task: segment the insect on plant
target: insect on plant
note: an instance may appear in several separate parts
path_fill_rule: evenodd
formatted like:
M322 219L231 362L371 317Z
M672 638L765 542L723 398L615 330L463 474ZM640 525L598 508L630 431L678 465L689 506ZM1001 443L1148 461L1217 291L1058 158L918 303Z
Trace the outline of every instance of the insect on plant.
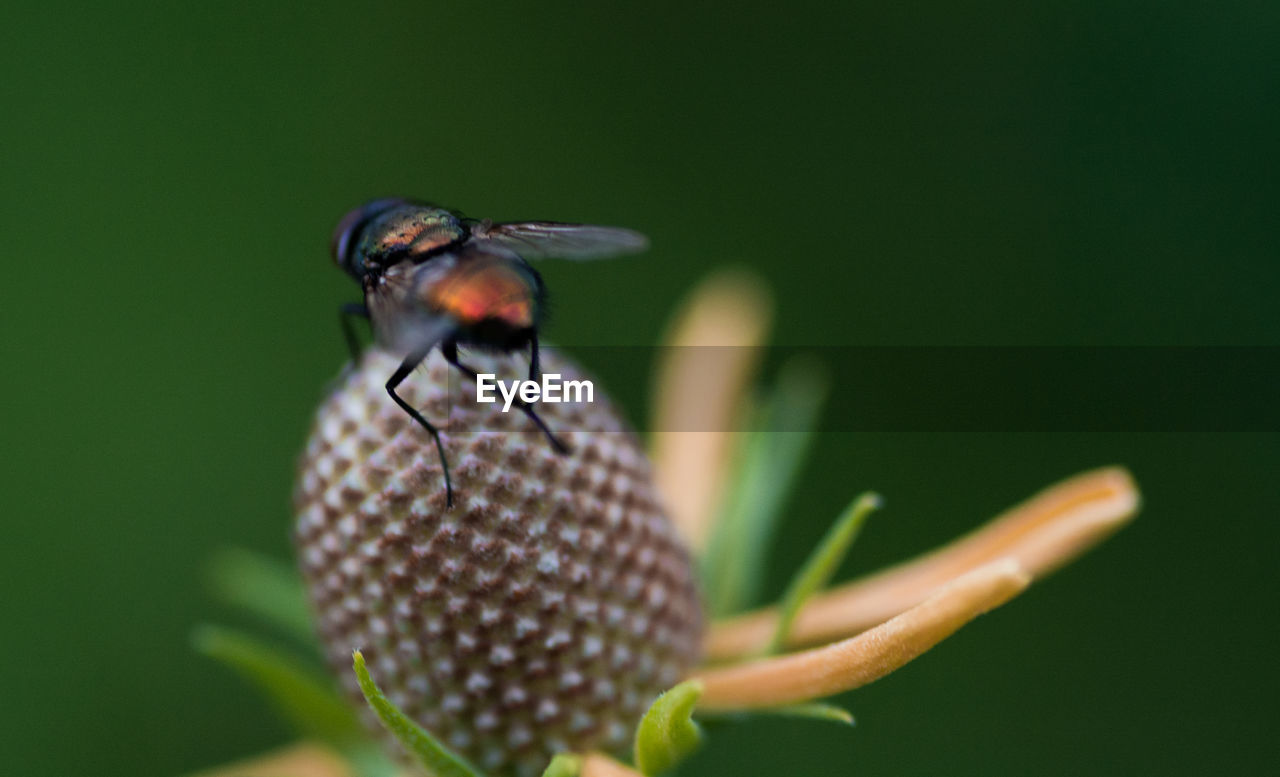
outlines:
M548 258L587 260L638 252L648 247L645 236L624 228L540 221L501 223L467 218L455 211L408 199L392 198L371 201L345 215L334 231L331 247L334 261L363 286L364 302L344 305L339 316L353 360L361 350L351 323L354 316L370 320L377 345L403 358L384 386L393 401L432 436L442 467L448 507L453 506L453 490L446 456L437 428L397 393L396 389L436 346L449 364L474 381L478 373L459 361L458 345L501 352L529 349L529 381L540 379L538 331L544 315L546 291L540 275L526 260ZM515 405L535 423L558 453L568 453L567 445L557 439L530 404L519 400Z

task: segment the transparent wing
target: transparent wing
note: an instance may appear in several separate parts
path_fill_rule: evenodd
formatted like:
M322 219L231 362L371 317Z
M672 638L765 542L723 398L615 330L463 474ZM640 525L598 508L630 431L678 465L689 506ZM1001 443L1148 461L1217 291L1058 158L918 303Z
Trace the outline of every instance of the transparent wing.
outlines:
M648 239L640 233L624 228L551 222L528 222L495 224L485 221L472 226L472 238L478 241L487 242L511 250L525 259L556 258L575 260L589 260L644 251L648 246Z

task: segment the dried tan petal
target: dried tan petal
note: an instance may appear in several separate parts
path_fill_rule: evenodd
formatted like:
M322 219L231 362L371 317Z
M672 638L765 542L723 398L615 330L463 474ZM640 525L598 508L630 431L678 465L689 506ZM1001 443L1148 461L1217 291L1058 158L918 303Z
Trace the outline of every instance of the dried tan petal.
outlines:
M665 339L655 377L651 450L655 480L681 538L696 552L705 547L723 488L734 435L732 431L748 383L756 369L760 347L770 326L772 303L765 287L753 276L738 272L722 272L704 281L685 304Z
M201 772L189 777L272 777L286 774L292 777L350 777L351 772L345 761L334 751L319 744L302 742L247 760Z
M591 753L584 756L579 777L644 777L640 773L625 765L605 755L598 753Z
M920 655L978 615L1000 605L1025 589L1031 579L1015 559L1000 559L961 576L922 603L871 630L844 641L798 653L707 671L696 677L705 684L700 709L746 709L793 704L833 695L861 686L886 675Z
M1006 556L1016 558L1033 577L1042 577L1110 535L1135 515L1139 505L1139 493L1128 472L1120 468L1108 468L1081 474L1047 489L1011 509L976 530L935 551L815 596L801 609L791 630L789 644L796 646L841 638L873 626L920 602L951 579L993 559ZM705 656L714 661L755 653L766 645L776 628L777 610L770 608L714 624L704 644Z

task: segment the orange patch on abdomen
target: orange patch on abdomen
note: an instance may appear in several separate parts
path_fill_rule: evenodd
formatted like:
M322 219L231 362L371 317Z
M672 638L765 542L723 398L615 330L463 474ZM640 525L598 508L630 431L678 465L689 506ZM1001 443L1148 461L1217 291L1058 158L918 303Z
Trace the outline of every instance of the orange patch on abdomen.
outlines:
M446 276L435 281L427 290L427 302L431 308L448 314L464 324L471 325L487 320L497 319L515 328L525 328L533 326L533 289L528 278L502 261L472 260L452 269Z

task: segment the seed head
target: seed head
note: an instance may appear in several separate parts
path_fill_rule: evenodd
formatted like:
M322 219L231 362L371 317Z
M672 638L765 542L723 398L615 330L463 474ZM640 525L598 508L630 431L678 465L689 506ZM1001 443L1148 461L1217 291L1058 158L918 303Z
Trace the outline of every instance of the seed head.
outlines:
M537 411L572 451L559 455L522 412L474 402L474 387L435 354L397 392L439 427L453 476L455 507L447 509L441 465L431 437L390 400L383 385L399 360L371 349L323 401L302 459L295 493L296 537L303 572L328 660L374 728L351 671L351 651L362 648L374 680L403 711L445 743L492 775L537 775L557 751L625 750L637 721L654 698L692 669L698 657L702 622L691 565L660 505L644 452L597 385L592 402L541 403ZM504 355L466 354L468 366L509 379L520 373L517 361ZM548 353L542 371L583 380L576 366Z

